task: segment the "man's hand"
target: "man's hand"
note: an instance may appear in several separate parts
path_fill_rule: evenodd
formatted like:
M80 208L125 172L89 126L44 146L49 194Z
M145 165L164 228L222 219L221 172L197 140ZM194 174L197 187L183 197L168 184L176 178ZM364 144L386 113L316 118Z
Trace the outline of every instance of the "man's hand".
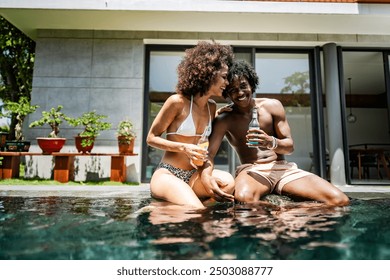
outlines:
M247 145L248 147L252 147L267 148L273 145L273 137L264 132L263 130L259 129L249 129L246 136L247 141Z
M218 201L234 201L234 196L231 194L225 192L221 189L227 185L225 182L223 182L218 178L211 176L207 174L202 174L201 179L203 185L207 193Z

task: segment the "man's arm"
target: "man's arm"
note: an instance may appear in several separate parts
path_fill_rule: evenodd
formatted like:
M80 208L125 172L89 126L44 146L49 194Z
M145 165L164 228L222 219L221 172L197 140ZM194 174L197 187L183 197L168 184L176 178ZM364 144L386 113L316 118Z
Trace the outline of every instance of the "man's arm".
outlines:
M275 150L276 153L286 155L293 153L294 149L294 144L291 133L291 130L287 120L285 110L282 104L279 100L273 99L267 104L268 109L271 114L273 118L273 125L275 133L275 137L277 138L277 147Z

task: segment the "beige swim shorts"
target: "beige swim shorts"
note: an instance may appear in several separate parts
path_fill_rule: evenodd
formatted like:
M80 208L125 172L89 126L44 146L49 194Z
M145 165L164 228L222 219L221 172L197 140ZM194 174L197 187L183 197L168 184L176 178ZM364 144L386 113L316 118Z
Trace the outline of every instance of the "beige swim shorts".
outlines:
M313 174L298 168L294 162L288 162L284 160L280 161L274 161L269 163L257 164L244 164L239 166L236 171L236 177L241 171L246 171L249 175L252 173L256 174L262 177L268 181L271 188L271 193L275 191L276 193L281 194L283 187L288 183L292 181Z

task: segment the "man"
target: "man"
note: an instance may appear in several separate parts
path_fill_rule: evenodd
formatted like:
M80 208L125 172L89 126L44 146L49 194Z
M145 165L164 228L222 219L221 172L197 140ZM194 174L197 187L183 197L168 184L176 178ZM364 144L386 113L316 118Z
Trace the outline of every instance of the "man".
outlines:
M232 101L232 105L222 111L214 121L212 133L210 137L209 158L202 173L202 182L210 186L218 183L211 175L213 168L213 161L224 135L238 155L242 165L237 168L235 180L235 200L242 202L255 202L265 195L271 193L275 193L323 202L327 205L334 206L344 206L350 204L347 196L337 188L317 175L298 169L295 163L286 161L284 156L292 153L295 148L283 105L277 99L261 98L252 98L258 83L258 77L253 67L245 61L236 61L229 69L228 78L229 84L223 93L224 97ZM251 120L253 107L257 107L260 128L247 130ZM258 144L247 144L254 142Z

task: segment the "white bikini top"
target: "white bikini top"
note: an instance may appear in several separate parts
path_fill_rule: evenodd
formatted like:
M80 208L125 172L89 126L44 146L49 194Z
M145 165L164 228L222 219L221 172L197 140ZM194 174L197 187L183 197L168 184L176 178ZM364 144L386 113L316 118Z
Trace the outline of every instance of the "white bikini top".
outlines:
M191 102L189 115L187 117L181 124L177 130L176 132L171 132L166 135L170 135L174 134L184 136L192 137L197 136L202 136L204 133L207 137L211 134L212 128L211 115L210 113L209 104L207 103L209 114L209 123L206 127L205 130L202 135L196 134L196 129L192 114L193 96L191 96Z

